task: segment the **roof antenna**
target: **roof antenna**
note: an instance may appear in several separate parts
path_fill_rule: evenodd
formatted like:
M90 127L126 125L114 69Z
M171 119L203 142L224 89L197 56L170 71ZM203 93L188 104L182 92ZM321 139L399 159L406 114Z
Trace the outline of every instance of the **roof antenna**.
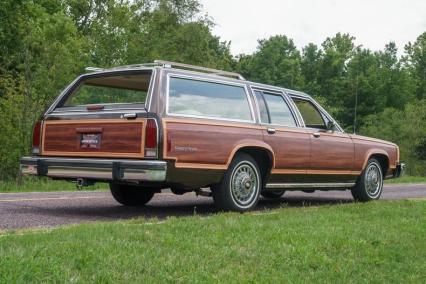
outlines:
M357 70L355 86L355 103L354 114L353 131L354 136L356 133L357 114L358 98L358 70Z

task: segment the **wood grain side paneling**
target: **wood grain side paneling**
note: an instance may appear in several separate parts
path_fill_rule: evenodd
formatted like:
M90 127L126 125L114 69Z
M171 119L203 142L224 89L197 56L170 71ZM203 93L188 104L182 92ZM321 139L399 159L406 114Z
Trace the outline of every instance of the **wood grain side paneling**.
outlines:
M251 125L229 122L208 122L196 119L182 119L169 118L163 119L164 139L163 147L164 159L174 159L176 168L193 168L216 169L226 169L235 150L242 145L253 146L262 145L262 132L261 128L255 125ZM248 142L253 140L253 143Z
M331 133L325 132L321 132L318 138L311 136L311 156L310 171L328 171L332 172L334 171L349 172L353 170L354 164L354 143L348 134L336 132Z
M388 157L389 161L389 169L395 169L398 158L398 152L397 147L393 144L388 142L366 137L355 135L351 135L352 140L354 141L355 147L354 170L362 171L365 167L368 160L371 156L376 154L382 155Z
M271 146L275 154L275 166L272 173L275 174L285 173L289 171L295 174L306 174L309 167L310 157L310 137L305 129L287 128L276 128L276 132L274 134L270 134L264 129L264 141Z

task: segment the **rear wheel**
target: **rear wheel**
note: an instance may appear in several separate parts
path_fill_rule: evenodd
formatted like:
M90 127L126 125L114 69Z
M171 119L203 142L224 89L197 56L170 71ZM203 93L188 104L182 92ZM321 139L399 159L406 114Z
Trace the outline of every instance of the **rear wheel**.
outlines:
M212 190L213 197L216 207L221 210L243 212L251 210L256 206L259 199L260 190L262 182L259 168L255 160L249 155L245 153L238 153L229 166L220 184L213 187Z
M110 187L111 193L115 200L123 205L128 206L140 206L144 205L150 201L154 197L155 191L151 189L148 189L137 186L124 184L110 183Z
M286 190L276 190L272 191L264 191L260 194L264 197L270 199L278 199L282 197L284 195L285 191Z
M376 159L372 158L368 162L366 167L359 178L355 187L351 190L352 194L355 200L364 202L372 200L376 200L380 198L382 192L383 186L383 174L382 169L380 163Z

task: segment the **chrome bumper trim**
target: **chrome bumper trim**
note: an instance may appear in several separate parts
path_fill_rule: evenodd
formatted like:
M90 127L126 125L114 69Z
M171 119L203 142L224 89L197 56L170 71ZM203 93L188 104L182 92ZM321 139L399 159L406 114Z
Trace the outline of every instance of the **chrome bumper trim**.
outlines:
M401 177L404 173L406 168L406 164L402 163L398 163L396 166L396 168L394 172L393 177L396 178Z
M141 181L147 181L158 182L166 180L167 164L165 161L139 160L101 159L58 158L33 157L22 157L20 165L21 173L25 175L32 175L45 176L59 178L81 178L103 180Z

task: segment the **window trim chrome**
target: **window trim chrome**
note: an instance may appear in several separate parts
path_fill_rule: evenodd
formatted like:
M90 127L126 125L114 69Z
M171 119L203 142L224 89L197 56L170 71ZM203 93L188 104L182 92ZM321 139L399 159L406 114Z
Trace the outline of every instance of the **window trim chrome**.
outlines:
M287 127L290 128L298 128L303 127L301 124L298 116L294 109L292 102L283 91L277 90L272 90L265 88L259 88L252 85L250 85L250 89L252 92L255 102L257 108L257 112L260 125L265 126ZM287 105L292 115L296 125L295 126L278 124L268 123L263 123L261 119L260 112L259 104L257 100L257 98L255 94L256 91L263 92L261 93L267 92L272 94L279 95L283 98L284 101Z
M179 74L170 72L171 73L167 73L166 86L166 107L165 105L166 110L165 112L167 116L174 117L183 117L205 119L234 122L238 122L254 124L256 123L256 117L254 112L253 105L251 100L251 96L249 94L247 86L245 83L240 83L232 82L216 79L207 78L200 76L195 76ZM169 110L169 102L170 82L170 78L177 78L203 82L220 84L221 85L225 85L239 87L243 88L247 101L249 105L249 109L251 118L251 120L224 118L213 117L201 115L180 114L170 113Z
M147 97L145 104L145 109L148 111L146 112L150 112L153 98L154 90L154 86L157 75L157 68L153 68L152 70L152 74L150 80ZM149 100L149 104L147 104L148 102Z
M134 103L137 104L142 104L146 107L142 108L132 108L139 110L147 110L146 103L150 94L149 95L150 87L152 90L152 79L155 73L155 68L144 68L138 69L126 68L124 69L112 70L108 70L102 71L83 74L80 75L69 84L60 94L54 101L47 110L44 114L44 116L53 113L57 114L73 112L78 113L87 113L84 111L77 111L57 110L57 107L64 97L68 95L71 90L82 80L86 77L91 77L97 75L104 75L106 76L124 72L137 72L135 73L146 71L152 71L149 88L147 93L147 97L144 103ZM97 112L92 113L106 113L102 111ZM124 103L130 105L132 103Z
M321 115L325 116L328 120L333 121L337 128L337 131L334 132L345 133L343 129L333 117L320 105L311 97L307 96L301 96L296 94L290 93L288 93L288 95L291 99L294 97L297 99L308 101L310 102L317 108ZM319 130L324 130L326 129L318 128L307 127L304 121L303 117L300 112L296 106L297 109L300 116L303 121L304 127L308 129ZM292 100L294 105L295 105L294 101Z

